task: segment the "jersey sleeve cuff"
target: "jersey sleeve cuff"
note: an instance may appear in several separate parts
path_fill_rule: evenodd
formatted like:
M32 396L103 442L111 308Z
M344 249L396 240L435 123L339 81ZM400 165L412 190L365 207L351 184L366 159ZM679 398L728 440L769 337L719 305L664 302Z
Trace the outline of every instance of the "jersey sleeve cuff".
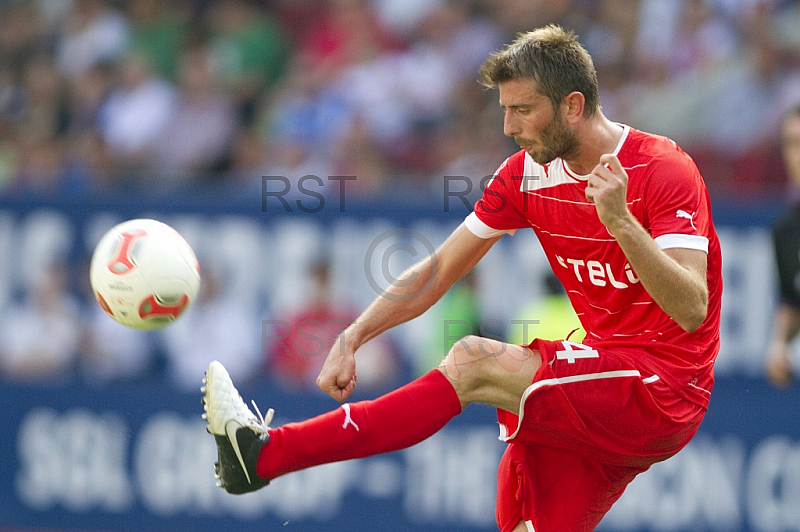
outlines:
M479 237L484 239L491 238L505 234L514 235L517 229L496 229L489 226L479 218L474 211L466 217L465 222L466 227L474 234Z
M681 248L699 250L708 253L708 238L696 235L674 234L665 234L655 238L654 240L660 249Z

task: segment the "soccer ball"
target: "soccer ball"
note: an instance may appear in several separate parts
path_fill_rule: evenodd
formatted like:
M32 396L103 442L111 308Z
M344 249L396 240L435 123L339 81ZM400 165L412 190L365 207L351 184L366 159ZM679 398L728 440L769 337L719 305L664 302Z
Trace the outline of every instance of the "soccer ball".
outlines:
M94 249L89 270L90 282L96 299L105 312L119 323L135 329L151 330L160 328L175 321L196 298L200 284L199 265L192 248L178 232L167 224L151 219L136 219L123 222L113 227L104 234Z

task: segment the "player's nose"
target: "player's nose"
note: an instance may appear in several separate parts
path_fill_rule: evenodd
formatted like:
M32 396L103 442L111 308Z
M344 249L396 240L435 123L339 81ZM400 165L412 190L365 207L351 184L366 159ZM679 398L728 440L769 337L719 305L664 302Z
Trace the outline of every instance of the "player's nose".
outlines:
M512 114L511 110L506 110L504 114L504 120L503 127L505 135L511 137L515 136L521 133L521 131L517 123Z

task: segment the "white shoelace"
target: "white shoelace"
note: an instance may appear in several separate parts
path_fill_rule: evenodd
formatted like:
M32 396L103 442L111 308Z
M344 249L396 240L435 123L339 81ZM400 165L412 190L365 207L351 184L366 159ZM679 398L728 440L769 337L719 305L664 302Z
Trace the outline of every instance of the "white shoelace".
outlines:
M253 427L258 429L260 431L267 433L269 429L269 424L272 420L274 415L274 409L270 408L268 410L265 418L262 414L255 401L251 399L251 403L255 410L258 415L258 419L253 422Z

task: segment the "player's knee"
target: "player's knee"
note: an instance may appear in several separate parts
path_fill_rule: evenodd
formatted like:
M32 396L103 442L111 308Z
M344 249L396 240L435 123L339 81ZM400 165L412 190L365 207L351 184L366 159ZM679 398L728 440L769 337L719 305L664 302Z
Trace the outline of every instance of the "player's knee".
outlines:
M492 358L496 356L499 342L493 341L477 336L469 335L455 342L440 366L452 381L457 381L463 386L476 385L485 380L492 364Z
M535 373L541 364L541 358L538 352L522 346L474 336L467 336L455 343L440 366L440 370L446 375L453 385L463 405L480 402L510 411L517 411L523 392L530 384Z

